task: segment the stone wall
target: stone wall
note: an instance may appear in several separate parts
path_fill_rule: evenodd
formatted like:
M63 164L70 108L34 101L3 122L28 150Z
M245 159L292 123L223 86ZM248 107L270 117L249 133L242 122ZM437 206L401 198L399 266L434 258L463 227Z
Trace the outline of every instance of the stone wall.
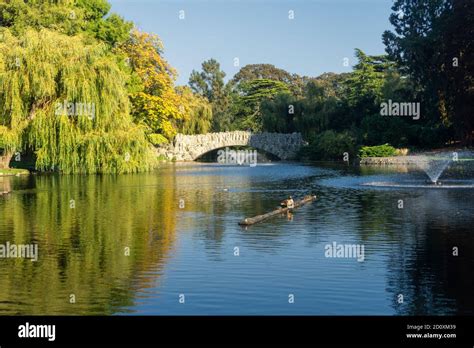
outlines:
M243 131L235 131L231 132L212 133L197 135L186 135L178 134L172 143L161 146L157 148L157 155L166 157L168 159L174 159L178 161L193 161L208 152L216 149L234 146L250 146L258 150L262 150L272 154L283 160L293 159L300 148L306 144L303 140L300 133L285 134L277 133L254 133Z
M415 165L420 164L423 160L422 158L415 156L392 156L390 157L367 157L360 160L360 165Z

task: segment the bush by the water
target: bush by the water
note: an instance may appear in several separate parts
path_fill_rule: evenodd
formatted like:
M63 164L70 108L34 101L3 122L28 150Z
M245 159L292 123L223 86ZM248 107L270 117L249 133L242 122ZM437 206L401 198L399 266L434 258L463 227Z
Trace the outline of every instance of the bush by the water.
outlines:
M397 149L392 146L388 144L382 144L384 145L374 146L364 146L359 149L359 156L360 158L371 157L384 157L393 156L397 155Z
M300 154L302 158L313 160L342 160L343 156L346 152L351 156L355 154L356 142L355 138L348 132L344 132L340 133L329 130L318 134L314 139L310 141L308 146L304 148Z
M148 139L150 142L152 144L156 146L168 143L168 139L162 135L157 133L152 133L154 134L148 134Z

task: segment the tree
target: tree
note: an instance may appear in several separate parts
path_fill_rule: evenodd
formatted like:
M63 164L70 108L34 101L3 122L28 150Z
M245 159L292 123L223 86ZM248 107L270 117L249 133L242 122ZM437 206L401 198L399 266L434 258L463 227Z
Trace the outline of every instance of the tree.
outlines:
M222 94L224 90L225 83L224 82L224 78L226 74L220 69L220 64L214 59L210 59L202 63L202 71L200 72L193 70L190 76L189 80L189 84L191 88L194 92L199 94L205 97L212 103L216 101Z
M126 56L132 71L133 76L130 82L130 98L132 105L132 115L136 123L144 125L150 134L160 134L165 138L170 140L177 134L177 121L183 118L183 113L180 96L176 92L174 88L174 83L176 76L175 70L163 59L162 55L163 47L160 39L156 35L133 30L128 41L119 48Z
M239 95L236 102L235 116L237 129L250 129L254 131L258 131L262 130L262 124L263 124L260 106L263 101L267 99L270 99L279 94L289 93L289 90L286 84L282 82L268 79L255 79L241 84L240 87Z
M82 33L98 39L110 45L120 44L126 40L133 25L116 14L109 15L110 5L106 0L50 0L46 1L40 0L22 0L14 1L0 0L0 25L8 28L16 35L23 35L28 28L34 28L38 30L45 28L69 35L74 35Z
M393 6L390 21L395 28L395 32L387 31L382 35L388 54L399 64L402 71L410 76L413 80L422 100L422 110L427 117L431 118L434 127L441 123L445 128L453 128L457 138L466 144L473 144L474 138L474 122L472 118L472 110L474 106L474 65L473 61L474 7L470 0L420 0L415 2L407 0L396 0Z
M0 44L0 134L8 152L23 150L33 150L37 156L36 167L40 170L58 170L64 173L84 173L133 172L148 169L151 163L149 146L142 128L133 123L128 111L129 105L126 86L127 76L118 63L116 58L103 43L89 42L80 36L70 36L45 29L39 31L27 29L21 37L15 37L9 29L3 31L3 39Z
M352 105L360 104L361 101L368 102L379 102L382 94L382 89L387 71L393 64L389 61L387 56L382 55L376 56L372 56L366 55L361 49L356 49L355 54L359 62L354 66L354 70L345 81L347 98L348 102Z
M283 82L286 84L293 94L298 95L302 95L304 83L302 78L296 74L291 74L284 70L276 67L271 64L250 64L241 68L237 74L236 73L230 82L234 88L240 89L239 87L242 83L246 83L258 79L265 79Z
M189 79L189 85L194 92L206 98L212 104L213 123L212 127L214 131L226 131L230 129L232 120L229 110L231 102L231 94L230 85L226 85L224 81L225 73L220 69L220 65L215 59L211 59L202 63L202 71L200 72L193 70Z
M301 132L306 139L311 140L315 138L317 134L329 129L331 119L338 112L339 108L338 100L334 96L326 97L324 87L318 84L316 80L312 80L305 86L304 95L301 99L289 94L280 94L271 99L267 99L261 103L261 108L264 130L268 131L289 132Z
M474 146L474 118L471 113L474 108L474 7L471 1L467 0L453 1L453 7L452 14L447 21L447 28L444 34L444 42L446 42L446 60L445 71L448 81L446 89L446 94L457 137L464 145Z
M305 148L303 148L300 155L304 158L307 158L313 160L341 160L346 151L352 159L356 154L356 140L350 132L346 131L339 133L332 130L327 130L315 136L315 138L311 140L309 146Z
M285 133L290 133L296 131L294 120L296 114L301 114L301 101L296 100L296 98L290 94L286 93L281 94L277 94L273 99L267 99L263 100L260 107L262 116L262 130L270 132Z
M312 82L317 86L321 87L323 89L323 93L325 97L335 97L340 99L345 97L345 81L352 75L349 73L343 73L339 74L333 73L324 73L319 76L315 78L305 78L305 88L307 88L308 84Z
M178 125L178 131L183 134L204 134L210 132L212 125L212 107L208 100L200 95L194 94L190 88L186 86L177 87L177 92L181 98L181 103L184 107L183 111L184 115Z

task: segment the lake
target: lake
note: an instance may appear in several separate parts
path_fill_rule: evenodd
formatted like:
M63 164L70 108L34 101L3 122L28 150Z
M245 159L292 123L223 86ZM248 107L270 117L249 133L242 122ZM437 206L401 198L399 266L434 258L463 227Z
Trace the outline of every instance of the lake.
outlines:
M254 167L232 166L204 163L164 165L152 173L114 176L46 175L0 178L0 185L8 186L14 192L0 197L0 244L35 244L38 248L37 262L22 258L0 258L0 315L50 314L79 315L243 315L433 315L474 314L474 189L386 189L359 186L360 181L401 176L422 178L423 173L399 168L369 168L338 165L305 165L294 163L268 163ZM310 193L317 194L318 200L286 215L245 228L237 225L241 219L271 211L288 195L298 198ZM327 247L335 244L364 246L363 260L352 257L327 257Z

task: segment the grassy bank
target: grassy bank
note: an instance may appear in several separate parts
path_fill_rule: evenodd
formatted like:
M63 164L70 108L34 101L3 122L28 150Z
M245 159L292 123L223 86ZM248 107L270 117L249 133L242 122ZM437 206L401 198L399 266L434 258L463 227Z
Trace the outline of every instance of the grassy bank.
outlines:
M10 168L6 168L4 169L0 169L0 176L6 176L25 175L29 175L30 173L29 171L25 169Z

